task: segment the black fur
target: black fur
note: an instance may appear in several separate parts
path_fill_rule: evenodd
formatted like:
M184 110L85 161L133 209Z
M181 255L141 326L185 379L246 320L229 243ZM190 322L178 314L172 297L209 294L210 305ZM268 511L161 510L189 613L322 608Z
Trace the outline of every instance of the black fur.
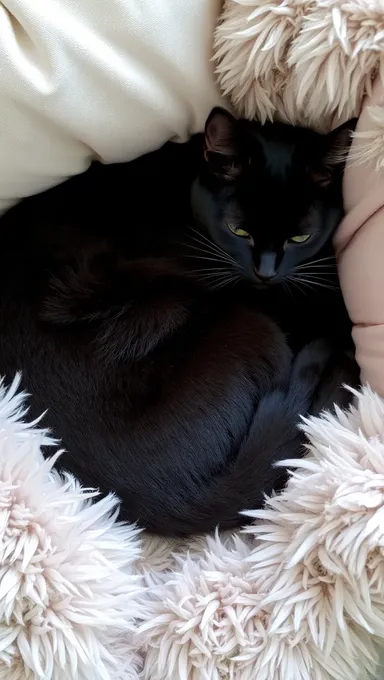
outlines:
M349 341L349 320L336 328L331 313L345 313L338 290L313 314L311 295L292 298L280 288L252 289L250 275L241 277L238 286L215 288L200 266L215 259L211 247L222 247L212 231L214 223L202 224L202 203L194 181L197 175L211 206L223 206L223 182L243 183L242 158L231 159L232 172L220 178L220 164L209 170L203 154L203 140L199 137L184 146L168 145L160 151L129 164L103 167L95 164L87 173L17 206L1 219L3 265L0 272L0 371L10 382L16 371L22 371L24 385L31 395L31 417L49 409L43 421L67 448L59 463L77 475L85 485L116 491L122 500L122 517L160 534L189 534L242 523L240 511L261 505L263 495L284 484L284 470L272 466L276 461L300 456L304 442L297 425L299 413L316 413L337 394L342 380L355 380L355 365L344 353ZM284 149L284 134L299 141L304 132L281 127L280 149ZM274 183L273 175L267 165L261 169L263 188ZM254 201L246 199L257 217L259 200L255 191ZM324 215L327 205L326 190L319 201ZM342 367L335 359L335 349L344 356ZM332 229L321 246L329 245ZM200 202L196 219L196 196ZM192 185L192 208L189 198Z

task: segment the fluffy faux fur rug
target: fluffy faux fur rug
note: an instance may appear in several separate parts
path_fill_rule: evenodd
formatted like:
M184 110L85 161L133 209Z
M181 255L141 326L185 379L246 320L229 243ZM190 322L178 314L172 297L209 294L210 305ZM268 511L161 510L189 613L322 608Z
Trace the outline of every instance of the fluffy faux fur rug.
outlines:
M277 119L327 132L334 126L360 114L364 95L371 93L372 83L377 74L384 83L384 6L382 0L225 0L223 13L216 32L214 57L220 86L240 114L263 121ZM375 161L380 167L384 167L384 105L372 110L372 130L365 133L364 144L360 145L361 160Z
M36 423L25 424L26 412L17 379L9 390L0 389L0 680L222 680L361 680L375 671L378 645L384 634L384 401L368 388L356 394L356 406L347 413L328 415L303 423L309 439L307 459L290 462L294 470L284 494L267 500L265 510L249 513L255 523L236 535L214 536L178 543L140 535L134 528L115 523L116 501L112 496L92 503L92 491L82 490L71 476L60 477L52 468L59 453L44 463L40 447L56 445Z
M25 424L24 395L16 393L19 383L18 377L8 391L0 385L0 680L134 680L137 676L136 670L141 662L131 638L136 619L146 615L139 601L144 592L141 577L134 572L133 566L140 553L138 532L135 528L116 524L116 500L112 496L94 503L90 500L97 494L81 488L77 481L69 475L61 478L52 468L60 452L55 453L49 461L43 462L41 446L55 446L55 442L34 423Z

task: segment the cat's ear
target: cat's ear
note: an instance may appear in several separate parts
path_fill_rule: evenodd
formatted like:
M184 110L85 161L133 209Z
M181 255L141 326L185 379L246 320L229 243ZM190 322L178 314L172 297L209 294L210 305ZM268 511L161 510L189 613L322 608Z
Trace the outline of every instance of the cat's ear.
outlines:
M205 126L204 145L204 155L206 162L210 164L210 169L216 174L221 176L225 179L231 180L236 179L241 169L238 160L239 153L237 120L227 110L217 107L213 109L208 118Z
M336 165L345 164L346 159L348 154L352 139L352 136L357 123L357 117L344 123L331 132L326 137L326 151L325 162L330 165Z
M207 153L217 153L226 156L235 156L237 152L236 137L236 131L237 121L229 112L222 108L216 107L211 112L206 122L205 129L205 149Z
M339 181L340 175L343 171L351 143L353 133L358 119L352 119L341 125L331 132L325 137L322 156L320 166L314 173L313 177L317 185L327 188L334 180Z

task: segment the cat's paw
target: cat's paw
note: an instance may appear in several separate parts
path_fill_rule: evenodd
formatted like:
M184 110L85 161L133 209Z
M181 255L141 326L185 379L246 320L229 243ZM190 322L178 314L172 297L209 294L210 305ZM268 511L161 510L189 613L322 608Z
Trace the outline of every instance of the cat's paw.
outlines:
M303 382L304 381L311 385L315 386L321 378L333 353L332 344L325 339L318 339L307 344L300 350L294 359L292 368L291 379L291 383L295 381Z
M324 410L329 410L333 411L336 405L342 408L347 408L351 403L353 396L351 392L344 387L344 384L358 389L360 382L360 371L357 363L354 357L353 351L346 351L334 350L330 361L327 366L320 384L316 392L315 398L310 412L315 416Z

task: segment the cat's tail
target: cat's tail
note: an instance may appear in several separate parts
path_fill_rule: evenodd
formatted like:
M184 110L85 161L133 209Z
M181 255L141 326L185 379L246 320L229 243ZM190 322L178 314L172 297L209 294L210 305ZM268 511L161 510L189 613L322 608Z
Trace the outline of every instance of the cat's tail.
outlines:
M203 532L211 530L217 525L222 529L228 529L246 522L240 512L261 507L266 494L282 487L286 480L286 472L284 468L275 466L278 461L301 457L305 450L305 438L298 426L300 414L317 413L323 409L318 389L326 366L330 358L330 349L324 341L317 341L306 346L298 355L294 362L288 391L277 390L261 399L246 437L231 468L206 488L202 496L206 501L193 511L193 524Z

